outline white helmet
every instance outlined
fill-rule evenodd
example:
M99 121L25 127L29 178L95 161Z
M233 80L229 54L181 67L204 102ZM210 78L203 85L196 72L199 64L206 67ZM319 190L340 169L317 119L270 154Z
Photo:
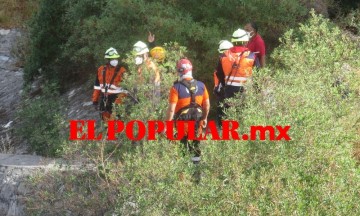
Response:
M218 52L221 53L222 53L227 50L233 47L233 44L227 40L221 40L219 43L219 47Z
M112 47L110 48L107 50L106 50L104 58L107 59L115 59L120 57L120 56L117 51L117 50Z
M232 37L231 42L245 42L249 41L249 37L248 33L244 30L239 28L240 29L238 29L233 33Z
M149 50L147 46L144 42L140 41L136 42L138 43L135 43L133 47L134 47L133 49L136 53L136 55L141 55L145 53L149 52Z

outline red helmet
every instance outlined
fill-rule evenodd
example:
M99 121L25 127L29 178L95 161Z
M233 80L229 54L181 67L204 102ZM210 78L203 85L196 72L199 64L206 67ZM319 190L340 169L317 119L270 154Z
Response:
M177 63L176 68L178 72L182 75L192 71L192 62L191 64L190 60L186 59L180 59Z

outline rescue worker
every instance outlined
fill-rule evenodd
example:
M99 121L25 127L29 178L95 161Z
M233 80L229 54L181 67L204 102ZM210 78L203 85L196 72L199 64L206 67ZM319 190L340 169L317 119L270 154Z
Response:
M136 57L135 58L135 63L137 66L137 70L139 77L139 83L137 84L150 83L154 85L153 90L149 96L149 99L153 101L154 106L157 105L160 99L160 72L155 64L151 60L149 57L149 50L147 46L144 42L140 41L138 41L138 42L134 44L133 49L135 52ZM145 72L151 73L150 74L150 80L145 80Z
M204 83L200 81L195 80L192 75L192 63L187 59L180 59L177 63L176 68L178 72L180 79L179 81L175 82L170 91L168 108L166 116L166 121L176 120L195 121L195 129L197 130L195 134L200 135L202 131L202 127L206 127L210 104L208 92ZM198 164L200 161L201 152L199 146L201 141L197 140L190 141L187 136L189 131L186 124L185 126L185 134L180 141L184 150L189 151L192 155L191 159L194 164Z
M223 114L223 110L221 106L220 106L224 99L224 89L222 85L219 81L216 75L216 71L217 72L215 69L214 74L214 88L213 92L216 97L217 101L217 123L221 128L221 121ZM219 43L218 53L220 54L219 59L223 53L233 47L233 44L227 40L221 40Z
M221 85L224 86L224 99L234 97L236 93L243 93L245 90L245 83L252 79L252 70L254 63L256 57L254 53L250 52L249 49L243 45L249 41L248 33L242 29L238 29L233 33L231 41L235 46L233 47L223 53L220 58L216 71L216 75Z
M255 66L261 68L265 67L265 54L266 56L265 49L265 45L264 41L260 35L258 33L258 27L255 22L250 22L245 25L244 29L249 35L249 40L246 46L250 51L255 53L256 55Z
M120 82L121 84L123 74L126 70L124 65L119 64L119 60L120 56L116 50L112 47L106 50L104 58L108 61L106 64L99 67L97 71L92 98L93 104L97 110L98 108L100 98L100 113L102 120L106 121L115 119L115 115L112 113L113 103L118 104L122 103L122 99L126 96L127 91L120 87Z
M245 91L244 87L245 83L252 78L252 69L254 64L255 58L255 53L250 52L249 49L244 46L245 43L249 41L249 37L247 33L242 29L238 29L233 33L231 41L235 46L226 51L222 54L218 63L216 74L218 78L220 83L225 87L225 98L233 97L236 93Z
M157 46L153 48L150 51L150 55L156 62L161 63L164 61L165 57L165 49L163 47Z
M226 51L233 47L233 44L227 40L222 40L219 42L219 46L218 51L220 55L219 57L221 57L221 53L222 54ZM220 85L219 81L216 75L216 69L214 72L214 91L216 90L218 93L219 91L222 87L222 85ZM216 94L215 91L214 93Z
M150 55L152 59L154 59L161 70L161 71L165 73L169 73L174 70L171 70L173 66L173 65L166 61L166 52L164 48L160 46L156 46L150 50Z

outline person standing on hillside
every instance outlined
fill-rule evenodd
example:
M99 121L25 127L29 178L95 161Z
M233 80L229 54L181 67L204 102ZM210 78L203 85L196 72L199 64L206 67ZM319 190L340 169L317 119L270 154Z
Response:
M155 34L152 34L149 30L148 40L149 44L150 54L151 57L157 64L158 65L161 72L169 73L173 70L171 70L172 65L166 61L166 51L164 47L155 44Z
M255 66L261 68L265 67L265 55L266 57L265 49L265 45L264 41L260 35L258 33L258 27L255 22L250 22L245 25L244 30L248 33L249 37L249 40L246 46L250 51L255 53L256 55Z
M214 88L213 92L216 97L217 107L217 123L220 128L221 126L221 121L223 114L223 110L221 106L220 107L221 104L224 100L224 86L220 83L218 78L216 74L217 70L215 70L214 73ZM226 51L233 47L233 44L230 42L226 40L222 40L219 42L219 46L218 51L220 56L218 57L221 58L222 54Z
M223 53L220 58L217 68L216 75L221 85L225 87L225 98L229 98L233 97L237 93L241 93L245 90L244 88L245 84L248 80L252 78L252 69L256 58L255 53L251 52L244 44L249 41L249 37L246 31L242 29L238 29L233 33L231 41L234 45L233 47Z
M99 99L100 97L100 111L101 119L106 122L115 118L112 111L113 107L113 103L118 104L122 103L122 98L126 97L127 91L120 87L120 84L122 80L122 75L126 70L124 65L119 64L119 60L120 56L116 50L112 47L106 50L104 58L108 61L106 64L99 67L97 71L92 98L93 104L98 111Z
M231 41L234 46L222 54L218 63L216 75L221 85L224 86L224 98L226 99L234 97L237 93L241 93L241 98L244 99L243 94L245 91L245 83L252 80L252 69L256 58L255 53L251 52L244 44L249 41L249 37L247 32L242 29L238 29L233 33ZM226 106L223 108L228 108L229 105L225 104Z
M175 82L170 91L168 108L165 121L195 121L195 134L200 135L202 132L202 128L206 126L208 114L210 109L210 102L208 92L204 83L200 81L195 80L192 75L192 63L187 59L180 59L177 63L176 68L180 77L179 81ZM194 140L190 143L188 139L189 129L187 124L184 124L184 130L185 134L180 141L185 152L188 151L193 155L191 159L194 164L199 164L201 153L199 145L200 145L200 140Z
M135 58L135 63L137 66L137 70L139 78L138 80L138 84L149 83L153 84L153 89L148 96L149 99L154 102L154 107L160 100L160 72L156 65L155 64L149 57L149 50L147 46L144 42L140 41L138 41L138 42L134 44L133 49L135 53L136 57ZM147 76L148 78L149 76L149 80L145 80ZM151 73L146 75L144 73Z

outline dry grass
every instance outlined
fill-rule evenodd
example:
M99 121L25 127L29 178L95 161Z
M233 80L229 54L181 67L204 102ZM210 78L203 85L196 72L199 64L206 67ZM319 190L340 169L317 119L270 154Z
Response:
M4 28L23 27L24 27L25 22L30 18L34 11L36 11L38 6L39 0L0 0L0 27Z

